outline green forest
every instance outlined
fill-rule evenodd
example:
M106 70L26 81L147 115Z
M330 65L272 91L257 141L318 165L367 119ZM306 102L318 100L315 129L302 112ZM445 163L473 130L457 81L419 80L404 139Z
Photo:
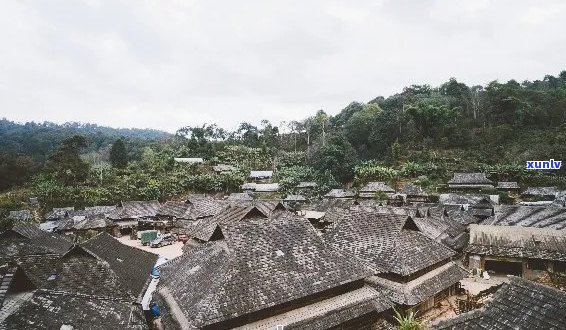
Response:
M370 180L386 181L394 185L403 182L415 181L427 189L438 191L454 171L483 171L490 179L519 181L523 185L555 185L566 188L565 169L550 171L525 170L525 160L564 160L566 155L566 70L557 75L546 75L540 80L519 82L514 80L503 82L493 81L484 86L468 86L453 78L439 86L413 85L390 97L377 97L367 102L352 102L333 117L323 110L313 111L311 117L275 124L264 119L258 126L243 121L235 131L228 131L214 124L182 127L174 134L142 129L114 129L90 124L16 123L3 118L0 123L0 218L10 210L20 209L30 195L38 197L44 208L69 205L82 206L118 203L123 200L168 199L192 193L226 193L240 190L239 186L246 181L249 170L276 170L276 179L282 187L282 194L292 193L298 181L317 181L319 186L315 194L321 194L331 188L346 185L358 186ZM239 170L226 174L215 174L211 166L220 163L237 165ZM173 157L203 157L206 163L192 165L174 162Z

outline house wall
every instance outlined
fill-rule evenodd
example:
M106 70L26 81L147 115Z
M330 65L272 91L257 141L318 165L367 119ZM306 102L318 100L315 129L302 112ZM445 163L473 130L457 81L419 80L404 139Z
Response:
M553 271L554 267L554 261L550 260L543 260L545 265L544 270L540 269L533 269L532 265L529 261L529 259L523 258L502 257L498 256L491 256L469 255L469 269L479 268L484 269L486 268L486 261L490 260L491 261L512 262L521 264L521 277L530 280L534 280L541 276L544 272L549 271Z

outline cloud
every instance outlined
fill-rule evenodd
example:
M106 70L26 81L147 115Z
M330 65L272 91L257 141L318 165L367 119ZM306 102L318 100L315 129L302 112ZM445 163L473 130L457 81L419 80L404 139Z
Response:
M465 1L461 0L303 1L250 1L114 0L57 0L41 2L11 0L5 2L0 14L0 116L19 121L81 121L121 127L149 127L173 131L182 126L214 122L231 129L243 120L258 124L263 118L276 122L304 118L321 108L334 114L352 101L368 101L379 95L390 95L411 84L428 83L436 86L453 76L469 84L484 84L495 79L535 79L564 70L566 20L561 19L566 10L561 1Z

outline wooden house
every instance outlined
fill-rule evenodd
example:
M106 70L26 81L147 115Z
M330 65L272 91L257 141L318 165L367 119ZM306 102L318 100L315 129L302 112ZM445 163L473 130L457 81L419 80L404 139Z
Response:
M470 229L470 238L468 246L464 250L468 255L468 264L470 269L482 269L496 273L519 276L528 279L536 279L542 272L551 271L566 272L566 231L545 228L483 225L471 224Z
M391 304L377 290L365 284L363 279L372 273L352 258L348 258L328 247L305 220L293 219L293 221L279 220L261 223L243 222L221 225L226 240L212 242L194 248L188 253L166 264L161 270L161 277L155 298L162 311L162 325L168 329L278 329L385 329L392 326L385 319L390 313Z
M363 263L373 270L373 274L365 280L379 291L383 293L401 309L425 312L441 301L455 293L458 283L467 273L450 259L457 253L444 245L431 239L421 232L412 218L405 215L391 214L386 214L374 211L358 210L343 210L341 219L333 230L325 236L325 241L333 247Z

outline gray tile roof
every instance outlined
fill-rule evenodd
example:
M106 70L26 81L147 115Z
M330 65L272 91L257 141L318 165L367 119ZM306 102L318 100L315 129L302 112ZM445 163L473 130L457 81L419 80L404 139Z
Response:
M109 235L103 232L80 245L107 263L116 274L119 280L124 287L128 289L131 294L139 300L145 291L150 279L149 275L155 264L158 258L158 255L125 245Z
M243 200L250 201L254 199L247 193L231 193L227 198L227 200L232 201Z
M30 210L19 210L17 211L10 211L8 217L9 219L18 220L28 220L33 218L33 216Z
M556 196L559 192L558 188L556 187L528 187L522 194L522 195L541 196Z
M159 202L155 200L150 201L128 201L122 202L123 211L130 219L147 218L151 218L156 216L158 211L161 206Z
M239 327L234 328L234 330L254 329L259 330L273 330L275 325L283 325L285 329L315 330L324 329L334 329L339 326L346 328L343 324L345 320L354 320L362 317L366 320L371 320L376 323L384 321L377 319L377 313L391 308L391 304L384 300L382 295L374 289L368 286L363 287L301 307Z
M353 199L350 198L344 199L326 198L316 202L312 203L304 207L305 209L314 211L325 212L332 209L339 208L349 208L357 202Z
M249 177L251 178L258 179L267 178L271 178L273 175L273 171L250 171L250 173Z
M355 192L350 190L338 189L332 189L332 190L328 192L325 196L327 198L351 198L355 197Z
M487 179L485 173L455 173L452 179L448 181L449 184L464 185L490 185L494 183L491 180Z
M566 293L562 291L516 277L512 277L510 283L506 283L494 294L492 299L481 308L446 320L436 322L430 327L434 330L479 330L490 329L513 330L552 330L563 329L566 322Z
M148 329L141 307L127 302L94 298L75 294L61 293L39 290L34 293L12 314L0 323L0 329L11 330L25 330L64 329L62 325L69 325L76 329L106 330L111 329L133 329L137 330Z
M405 186L398 192L402 194L410 196L428 196L428 195L421 187L417 185L410 184Z
M470 239L469 244L465 251L472 254L502 256L524 258L535 258L542 259L566 261L566 231L543 228L481 225L472 224L470 227Z
M45 218L47 220L58 220L67 217L69 213L74 211L74 207L65 207L63 208L53 208L51 212L46 215Z
M365 193L372 193L379 192L390 193L394 193L395 191L394 189L390 187L384 182L370 182L360 189L360 192Z
M342 218L334 229L325 237L325 241L337 249L353 256L368 265L377 273L389 272L404 276L412 274L422 269L448 259L456 253L444 245L427 237L421 232L402 228L412 227L413 220L405 215L386 214L373 211L351 211L341 211L340 217Z
M378 277L373 275L365 280L376 288L392 301L398 304L411 306L416 305L439 292L458 282L466 276L468 272L453 262L449 262L413 280L406 283L401 283Z
M293 221L271 221L260 224L245 222L223 226L226 239L223 241L211 242L194 249L192 253L175 259L162 268L160 284L157 290L169 306L173 305L183 315L177 315L177 321L187 328L199 328L306 297L351 282L358 281L371 274L368 270L325 245L307 221L297 219Z
M566 230L566 208L560 207L520 206L522 205L503 205L495 209L495 215L485 220L480 224L488 225L529 227L546 228Z
M16 232L22 236L23 237L31 239L41 235L44 233L39 229L38 225L32 224L17 224L12 227L12 230Z
M490 199L494 204L499 204L499 195L471 194L459 194L449 193L447 194L440 194L439 199L440 204L464 205L473 205L486 198Z
M519 186L517 182L498 182L497 187L497 189L519 189Z
M192 206L192 204L181 201L166 201L158 210L156 215L161 216L173 217L179 219L186 219L190 218Z

